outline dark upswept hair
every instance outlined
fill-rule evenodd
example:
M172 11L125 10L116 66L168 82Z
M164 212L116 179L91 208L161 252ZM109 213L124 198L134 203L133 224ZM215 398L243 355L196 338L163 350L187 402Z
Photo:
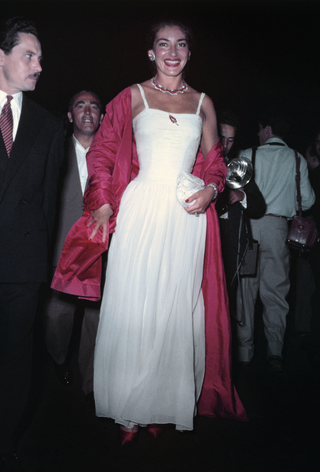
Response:
M32 34L38 38L38 34L35 26L32 21L24 20L23 17L13 17L6 20L1 21L0 26L0 49L2 49L6 55L9 55L14 47L19 44L20 41L19 37L19 33Z
M189 48L193 46L194 41L193 34L190 27L186 24L176 20L172 19L166 19L168 20L163 20L153 24L150 29L147 39L148 49L153 49L154 44L157 33L162 29L166 27L172 27L176 26L180 28L182 32L186 35L186 40Z
M270 126L272 130L273 135L278 136L283 139L286 138L290 130L290 123L288 118L285 114L281 112L266 111L261 114L259 118L259 122L263 128Z
M98 95L95 93L91 91L85 90L83 90L73 95L69 102L68 107L68 112L72 113L73 106L78 96L83 93L88 93L92 95L96 100L99 106L100 112L101 113L103 113L103 107L100 99Z
M223 110L219 113L218 114L218 121L219 125L224 124L231 126L235 128L235 130L236 132L239 126L239 122L235 114L230 110Z

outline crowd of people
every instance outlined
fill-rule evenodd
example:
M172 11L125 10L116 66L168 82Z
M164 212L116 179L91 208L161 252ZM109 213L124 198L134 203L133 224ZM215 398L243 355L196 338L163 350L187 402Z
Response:
M233 159L231 151L239 124L233 112L216 113L210 97L193 89L184 79L185 68L191 57L192 33L186 26L176 21L157 23L151 30L148 56L153 69L153 78L126 88L103 109L100 98L92 91L79 91L70 100L67 116L74 132L67 141L60 120L27 98L22 92L34 90L41 71L41 47L34 24L14 17L2 24L0 34L0 209L1 216L0 347L1 378L0 413L1 466L3 470L23 470L15 451L15 432L28 398L31 372L32 330L41 284L52 282L42 313L46 346L53 359L58 378L66 386L73 382L68 355L75 314L82 309L83 315L78 363L85 395L94 395L97 416L112 418L119 426L119 442L124 447L138 440L140 428L146 427L149 434L156 438L162 433L164 424L174 424L178 431L192 430L195 414L246 421L248 417L232 382L231 353L232 331L236 348L235 362L249 365L254 355L254 313L258 293L263 305L263 320L268 346L266 355L270 371L281 372L288 301L290 259L286 241L288 222L297 212L295 152L284 142L289 126L281 114L261 114L258 134L261 146L242 151L239 156L252 162L253 177L237 189L225 187L227 167ZM311 209L317 224L319 217L318 185L320 137L317 133L315 144L308 151L307 161L300 155L302 209ZM259 245L256 276L247 277L239 275L247 248L248 231ZM315 329L309 355L316 361L318 333ZM314 302L313 324L318 323L318 297ZM318 285L319 264L314 264L315 281ZM107 265L101 258L108 251ZM319 260L316 245L314 261Z
M277 372L282 370L282 359L286 320L289 309L287 298L290 286L290 253L286 243L288 232L288 223L297 212L296 160L294 151L284 142L289 130L289 122L282 113L263 112L260 117L258 134L260 146L251 148L240 152L240 157L252 161L254 178L240 190L228 190L229 208L226 226L225 213L220 216L221 237L222 247L225 247L224 255L230 300L234 298L231 290L236 291L236 314L237 360L245 365L250 365L254 354L254 321L255 307L258 295L262 303L264 330L268 346L266 352L269 370ZM239 232L239 222L242 222L242 232L247 229L259 246L256 275L236 278L239 269L239 259L243 258L245 239ZM310 209L315 202L315 195L309 180L307 161L300 154L300 182L302 211ZM235 131L235 126L227 125L222 116L220 126L223 143L235 133L230 133L231 126ZM234 216L237 210L238 216ZM240 206L235 202L240 202Z

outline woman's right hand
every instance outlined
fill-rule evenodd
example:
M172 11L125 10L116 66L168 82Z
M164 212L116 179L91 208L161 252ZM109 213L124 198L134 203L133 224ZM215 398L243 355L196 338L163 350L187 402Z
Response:
M98 231L101 226L103 230L102 242L105 242L107 235L107 224L110 218L113 214L113 210L111 209L111 205L108 203L103 205L98 209L91 212L91 216L92 218L89 222L87 226L89 228L92 224L96 223L94 228L91 234L89 239L91 240L94 238Z

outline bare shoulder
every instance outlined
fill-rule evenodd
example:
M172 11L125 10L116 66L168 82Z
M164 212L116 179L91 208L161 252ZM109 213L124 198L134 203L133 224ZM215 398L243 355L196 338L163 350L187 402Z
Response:
M189 98L194 97L192 98L199 101L201 95L202 94L193 88L188 84L188 90L183 94L188 96L191 97Z
M132 84L130 87L130 89L132 97L139 97L140 93L139 89L137 84Z
M151 82L150 80L146 80L146 81L140 83L139 86L140 84L143 88L144 89L152 88L151 86ZM139 89L138 84L134 84L130 86L132 94L133 93L140 93Z
M214 111L214 105L212 100L206 93L203 100L203 102L202 106L205 108L207 108L213 111Z
M209 96L205 95L202 105L200 115L203 121L203 132L201 144L202 151L204 156L206 157L212 147L215 145L219 138L218 134L216 112L212 101Z
M142 106L142 99L141 94L139 88L137 84L134 84L130 86L131 96L131 100L132 114L134 118L139 112Z
M204 124L207 120L216 121L216 114L213 102L210 97L206 94L205 95L202 102L200 114ZM198 103L200 99L201 95L201 93L190 87L188 93L192 96L194 97L194 102Z
M201 93L196 90L193 88L188 84L188 90L184 93L182 95L187 103L188 110L185 112L195 113L195 112L198 108L199 102L201 98Z
M207 95L205 95L202 105L201 110L203 113L204 117L204 121L212 121L216 122L216 114L213 102L211 98Z

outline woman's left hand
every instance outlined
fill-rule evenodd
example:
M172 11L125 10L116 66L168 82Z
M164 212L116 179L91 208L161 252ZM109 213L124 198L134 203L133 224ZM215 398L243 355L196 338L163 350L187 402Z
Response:
M215 193L215 189L211 187L208 187L205 189L197 192L191 196L186 200L187 203L196 200L196 201L192 206L183 208L190 214L195 214L204 213L207 209L211 203Z

